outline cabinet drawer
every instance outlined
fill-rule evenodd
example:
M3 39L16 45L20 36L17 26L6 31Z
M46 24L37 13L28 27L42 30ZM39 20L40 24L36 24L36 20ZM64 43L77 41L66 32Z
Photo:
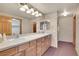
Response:
M16 54L17 52L17 48L12 48L2 51L0 51L0 56L11 56Z
M42 55L41 52L41 38L37 40L37 44L36 53L37 56L41 56Z
M28 48L29 48L29 43L24 43L26 44L23 44L19 46L18 47L18 51L22 51Z
M32 41L29 43L29 48L26 49L25 54L27 56L36 56L36 40Z
M26 56L36 56L36 48L30 48L26 50L25 53Z

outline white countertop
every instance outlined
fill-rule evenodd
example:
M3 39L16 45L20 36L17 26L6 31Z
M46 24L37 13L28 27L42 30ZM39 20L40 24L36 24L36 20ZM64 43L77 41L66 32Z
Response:
M37 39L43 37L47 35L50 35L50 33L31 33L29 34L25 34L20 36L19 38L10 40L4 41L1 43L0 44L0 51L1 51L14 47L27 42Z

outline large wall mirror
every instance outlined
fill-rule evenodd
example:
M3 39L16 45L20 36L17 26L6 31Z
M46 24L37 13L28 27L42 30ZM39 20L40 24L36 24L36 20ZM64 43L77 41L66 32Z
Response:
M3 34L4 33L9 36L13 34L21 34L21 20L19 19L6 16L0 16L0 34Z

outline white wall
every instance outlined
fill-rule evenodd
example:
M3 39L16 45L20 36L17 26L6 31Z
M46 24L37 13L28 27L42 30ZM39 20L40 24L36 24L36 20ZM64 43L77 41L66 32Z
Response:
M58 44L56 43L58 42L57 37L57 12L56 12L54 13L53 13L46 15L46 19L50 21L50 33L52 33L52 41L51 44L52 42L51 46L57 47Z
M22 34L31 33L32 33L32 29L31 20L27 19L23 19L22 22Z
M59 36L58 40L60 41L71 42L73 41L73 19L72 18L74 17L70 16L65 16L67 17L62 16L60 17L59 18L59 26L58 24L59 28L59 33L58 31Z
M76 24L76 50L79 56L79 15L77 15Z

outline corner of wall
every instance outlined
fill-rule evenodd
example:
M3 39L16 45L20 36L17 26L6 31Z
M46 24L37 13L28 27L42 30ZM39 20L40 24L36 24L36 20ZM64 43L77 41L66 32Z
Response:
M78 56L79 56L79 48L77 47L75 48Z

